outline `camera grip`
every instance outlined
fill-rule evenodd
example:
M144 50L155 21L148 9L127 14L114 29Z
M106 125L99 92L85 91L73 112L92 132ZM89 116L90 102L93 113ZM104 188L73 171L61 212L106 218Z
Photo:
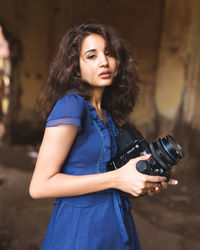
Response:
M141 160L137 162L136 165L136 169L141 173L146 173L148 170L148 163L147 165L146 161L143 161Z

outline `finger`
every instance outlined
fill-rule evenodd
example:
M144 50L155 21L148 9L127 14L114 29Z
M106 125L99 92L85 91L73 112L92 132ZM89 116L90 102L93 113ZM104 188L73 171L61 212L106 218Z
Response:
M136 163L139 161L144 161L148 160L151 156L151 154L145 154L147 155L143 155L136 158L133 158L132 161L134 161Z
M167 189L168 185L168 183L166 182L161 182L161 185L162 189Z
M152 190L148 190L147 193L149 196L153 196L154 195L154 191Z
M157 184L154 188L154 190L152 190L156 193L159 193L161 190L161 184Z
M147 193L147 194L151 196L155 194L156 193L160 193L161 188L160 184L159 186L157 186L154 188L148 190Z
M154 182L158 183L165 182L166 181L166 177L157 176L145 175L146 181L147 182L149 182L156 183Z
M161 184L157 183L146 183L145 188L148 189L152 189L152 190L156 188L162 189L161 188Z
M168 182L169 185L178 185L178 180L170 179Z
M162 188L158 186L156 187L155 188L155 193L160 193L161 189Z
M147 193L148 189L144 188L146 189L141 190L143 191L139 193L139 195L143 195Z

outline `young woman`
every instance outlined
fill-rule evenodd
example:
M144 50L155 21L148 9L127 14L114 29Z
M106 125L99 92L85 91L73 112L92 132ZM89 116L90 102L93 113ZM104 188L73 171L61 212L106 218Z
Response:
M140 249L136 231L131 213L131 204L125 197L120 195L119 190L129 193L135 197L147 192L150 196L155 192L159 192L162 187L166 188L165 177L143 175L136 170L136 163L140 160L146 160L151 156L147 155L130 160L126 165L119 169L111 172L106 172L106 164L117 152L115 137L126 122L128 114L132 111L137 95L137 89L136 64L122 41L110 27L94 22L88 21L68 31L62 40L57 54L51 66L48 81L43 93L41 105L44 115L47 119L45 132L39 153L35 169L30 186L30 195L34 198L56 197L55 206L49 226L42 246L43 250L116 250ZM175 180L170 180L169 184L176 184Z

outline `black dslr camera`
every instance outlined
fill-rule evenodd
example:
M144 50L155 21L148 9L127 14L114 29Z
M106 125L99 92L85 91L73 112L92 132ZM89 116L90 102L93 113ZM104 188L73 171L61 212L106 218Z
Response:
M150 143L146 142L144 138L137 131L133 132L133 130L127 125L123 131L116 137L117 147L118 145L119 154L114 158L110 160L107 164L107 170L109 171L117 169L121 167L127 163L130 159L138 157L142 155L148 154L152 154L151 158L146 161L141 161L137 162L136 167L137 170L142 173L155 176L156 175L160 176L164 176L167 178L167 182L170 178L170 169L179 162L178 161L184 157L184 152L180 145L176 142L172 136L168 135L163 138L160 138L155 141Z

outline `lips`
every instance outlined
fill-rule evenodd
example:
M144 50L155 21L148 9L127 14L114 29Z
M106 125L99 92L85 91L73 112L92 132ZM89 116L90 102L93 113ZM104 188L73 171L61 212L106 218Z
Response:
M105 79L106 78L110 78L111 76L111 71L107 70L102 72L98 75L102 78Z

